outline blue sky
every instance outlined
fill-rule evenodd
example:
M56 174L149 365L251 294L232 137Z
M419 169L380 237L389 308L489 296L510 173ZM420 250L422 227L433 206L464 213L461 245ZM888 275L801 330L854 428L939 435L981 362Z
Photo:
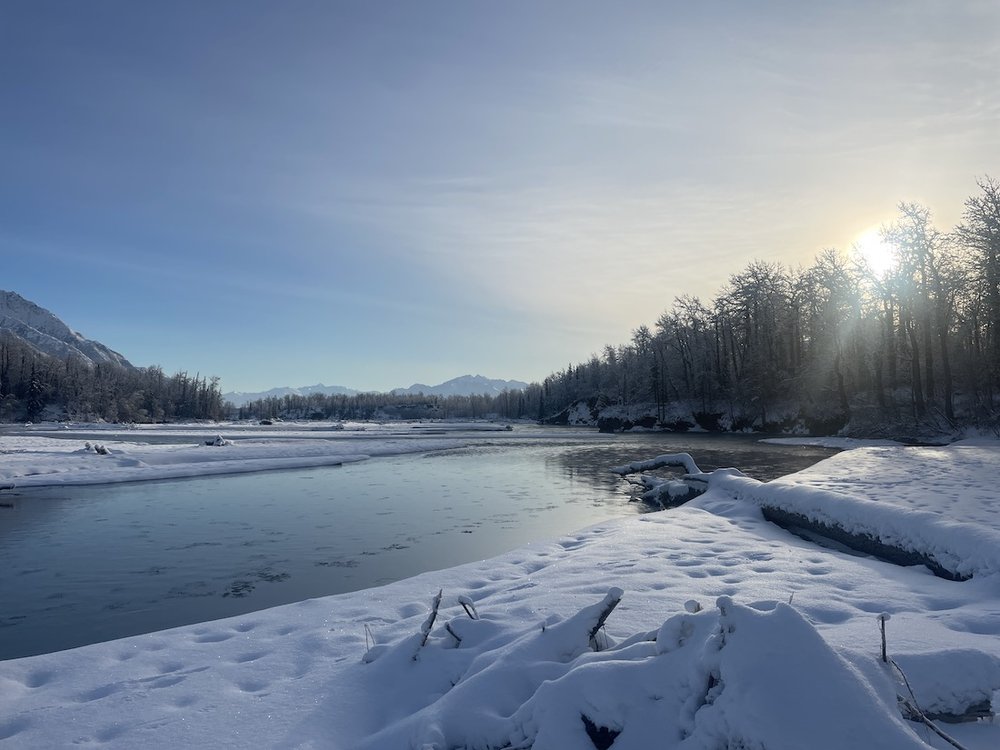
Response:
M487 2L60 2L7 0L0 13L0 287L18 292L139 364L218 375L227 391L321 382L370 389L439 382L466 372L536 380L651 323L682 293L711 298L728 277L753 258L806 264L825 246L847 250L858 234L890 218L899 200L923 201L945 229L956 221L978 175L1000 175L1000 6L991 1L622 3Z

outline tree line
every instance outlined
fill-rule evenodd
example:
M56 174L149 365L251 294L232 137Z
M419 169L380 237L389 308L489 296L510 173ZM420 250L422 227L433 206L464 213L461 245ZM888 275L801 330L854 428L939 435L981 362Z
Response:
M0 331L0 421L5 422L67 417L91 421L150 423L187 419L220 419L223 415L223 404L218 378L191 377L184 371L168 377L159 367L132 368L110 363L93 364L77 356L61 359L43 354L9 333Z
M227 410L231 419L347 420L411 419L538 419L537 402L532 402L524 393L514 390L506 390L497 395L394 395L390 393L371 392L349 395L327 395L321 394L272 396L251 401L238 407L229 404Z
M621 414L648 404L647 421L742 429L778 430L798 426L823 433L846 427L865 434L913 432L953 428L961 424L997 425L1000 390L1000 183L988 176L977 183L979 191L965 201L961 222L948 232L935 226L929 209L916 203L900 203L895 219L881 228L880 238L893 257L888 269L873 268L858 252L852 257L832 249L822 251L810 266L794 269L756 259L734 275L708 303L693 295L679 296L651 328L643 325L633 331L629 343L605 347L601 354L545 378L539 395L549 416L584 400L597 411L615 405Z

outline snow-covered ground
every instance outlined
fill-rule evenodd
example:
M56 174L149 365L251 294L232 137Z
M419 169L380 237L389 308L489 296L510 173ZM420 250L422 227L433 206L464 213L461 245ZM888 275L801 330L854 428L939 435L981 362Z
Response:
M462 447L473 439L492 432L507 434L505 426L491 423L427 423L411 423L327 425L317 427L315 423L287 423L271 428L234 424L159 426L140 426L125 430L116 425L75 425L71 428L43 425L0 432L0 484L22 487L111 483L334 465L380 456L416 453Z
M651 748L951 748L922 724L902 718L896 695L932 714L960 711L1000 690L1000 574L981 566L963 583L936 578L923 567L905 568L820 547L764 522L754 501L772 486L722 474L707 493L681 508L599 525L558 540L528 546L497 558L422 575L391 585L73 650L0 663L0 743L19 748L87 747L474 748L596 748ZM999 555L986 547L1000 530L993 506L1000 481L1000 444L978 442L939 448L872 447L853 450L772 484L776 493L846 506L855 516L866 507L891 508L891 517L871 513L871 524L904 522L915 540L922 525L946 515L977 560ZM941 727L969 749L1000 748L1000 723L985 720ZM910 679L914 700L892 667L879 661L879 614L888 614L888 651ZM186 447L191 452L224 452L240 445ZM32 476L10 468L5 454L1 466L19 483ZM430 623L431 599L444 591L437 617ZM138 459L154 467L159 446Z

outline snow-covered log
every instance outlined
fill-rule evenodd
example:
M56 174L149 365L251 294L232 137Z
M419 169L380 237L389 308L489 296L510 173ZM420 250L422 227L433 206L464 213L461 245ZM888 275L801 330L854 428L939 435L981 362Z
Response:
M957 648L933 652L896 654L892 658L893 665L905 679L905 689L897 691L908 696L923 715L932 720L953 723L969 722L993 716L992 700L994 693L1000 689L1000 659L979 650Z
M676 467L683 468L688 475L699 475L703 473L689 453L675 453L673 454L663 454L649 460L637 461L610 469L611 472L622 476L669 467Z
M779 480L763 483L727 470L718 470L710 475L710 492L756 504L766 519L786 528L805 530L841 543L850 548L899 565L925 565L936 575L951 580L962 581L977 575L987 575L1000 572L1000 533L990 528L951 519L938 514L882 503L863 497Z
M943 566L930 554L888 543L871 533L858 531L851 531L835 523L816 520L806 515L769 504L765 499L758 504L765 519L793 533L802 531L840 543L852 550L901 566L924 565L935 575L948 580L959 581L968 580L972 575L958 573Z
M640 475L638 484L645 488L641 497L644 502L666 508L678 506L702 494L708 486L701 482L689 482L682 480L666 479L650 475Z
M609 469L611 472L626 478L635 474L640 474L638 480L628 480L644 487L642 498L645 502L665 508L674 507L702 494L707 488L710 475L701 471L691 455L687 453L664 454L648 460L638 461ZM670 479L642 473L668 467L682 468L686 473L678 479Z

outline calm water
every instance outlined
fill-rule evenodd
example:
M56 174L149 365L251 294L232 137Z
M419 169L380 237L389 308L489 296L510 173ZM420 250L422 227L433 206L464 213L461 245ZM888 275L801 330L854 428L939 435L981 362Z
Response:
M614 465L660 453L688 450L705 470L733 465L762 480L806 467L834 452L826 449L767 445L742 437L658 435L612 436L591 434L556 440L482 440L477 447L438 453L379 459L337 467L95 487L25 490L0 496L9 507L0 507L0 660L45 652L242 613L299 600L383 584L422 572L492 556L532 541L554 538L600 521L649 510L629 498L625 484L606 470Z

